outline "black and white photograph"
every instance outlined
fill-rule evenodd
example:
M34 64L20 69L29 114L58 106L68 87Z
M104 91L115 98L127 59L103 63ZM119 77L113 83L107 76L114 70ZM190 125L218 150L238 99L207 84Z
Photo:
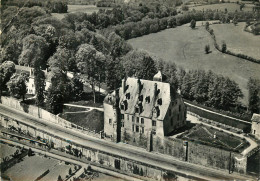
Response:
M260 0L0 0L0 147L0 181L260 181Z

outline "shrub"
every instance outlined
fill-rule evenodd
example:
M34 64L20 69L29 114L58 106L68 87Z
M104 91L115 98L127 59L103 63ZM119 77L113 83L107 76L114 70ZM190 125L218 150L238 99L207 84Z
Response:
M210 45L206 45L205 48L205 53L208 54L210 53Z

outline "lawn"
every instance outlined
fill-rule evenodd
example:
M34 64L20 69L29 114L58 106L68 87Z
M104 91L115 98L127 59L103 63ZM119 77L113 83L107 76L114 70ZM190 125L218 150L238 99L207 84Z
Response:
M104 122L104 113L100 111L96 110L93 110L88 112L84 112L76 113L78 112L65 114L64 113L59 116L75 124L91 130L94 131L98 132L103 130Z
M245 95L242 101L244 104L248 104L247 101L248 97L247 82L250 77L259 78L260 63L258 64L242 59L229 55L223 54L216 50L214 47L213 41L209 34L204 27L197 27L194 31L186 25L170 29L169 29L156 33L129 40L128 42L135 48L143 49L146 50L152 54L165 60L175 62L177 66L181 66L187 70L198 69L210 70L220 75L227 76L231 79L238 83L244 94ZM209 54L205 54L204 47L209 44L212 52Z
M181 135L181 138L187 140L191 140L205 144L211 146L215 146L219 147L223 149L237 151L241 152L248 146L246 140L244 140L231 134L221 131L218 130L207 126L198 125L189 130L190 131ZM214 138L214 135L216 135L216 138Z
M218 44L221 45L223 40L224 41L225 41L227 45L227 49L231 51L231 52L244 54L252 57L258 59L260 59L260 36L256 36L251 33L247 32L243 30L246 24L244 23L238 23L237 27L232 24L214 24L210 26L214 31L216 38Z

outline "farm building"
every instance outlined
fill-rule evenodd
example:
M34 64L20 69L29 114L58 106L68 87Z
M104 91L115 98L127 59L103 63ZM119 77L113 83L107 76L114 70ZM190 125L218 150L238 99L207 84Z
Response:
M260 114L253 114L252 119L252 125L251 132L254 136L255 135L256 138L260 139Z
M160 137L164 137L179 128L184 126L186 122L186 108L181 97L169 83L162 82L163 80L163 76L160 72L154 76L153 81L134 78L122 79L122 86L111 94L109 94L105 97L104 104L104 133L106 137L111 137L115 142L121 141L120 135L129 135L129 139L134 142L141 136L147 138L152 134Z

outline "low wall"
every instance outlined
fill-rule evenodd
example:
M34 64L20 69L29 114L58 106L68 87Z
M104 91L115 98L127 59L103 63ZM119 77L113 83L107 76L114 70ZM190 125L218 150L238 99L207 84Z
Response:
M240 129L247 133L249 133L251 129L251 123L246 121L240 120L229 116L223 115L219 113L214 112L200 107L193 105L189 103L185 102L185 104L187 107L187 111L193 112L201 117L208 119L224 124Z
M82 127L72 123L66 120L61 118L57 115L52 114L49 112L43 109L32 105L28 105L14 98L6 97L2 96L1 99L1 103L6 106L11 107L29 114L36 117L46 120L46 121L54 123L60 126L62 126L66 128L70 128L83 133L89 135L96 137L100 137L100 134Z

